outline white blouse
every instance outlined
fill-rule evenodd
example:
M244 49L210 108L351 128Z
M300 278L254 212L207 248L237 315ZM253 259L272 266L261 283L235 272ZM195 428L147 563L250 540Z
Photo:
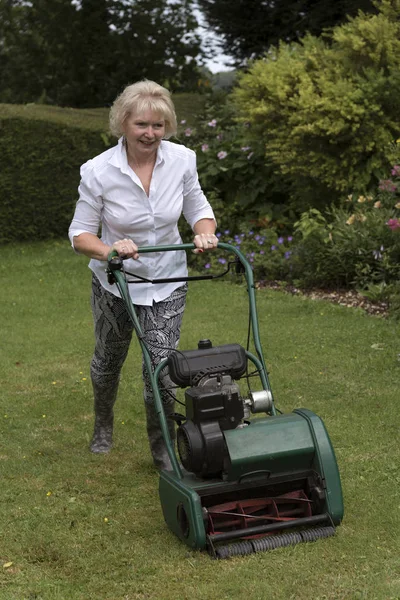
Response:
M110 247L115 241L125 238L131 239L139 247L178 244L182 243L177 224L182 213L192 229L197 221L204 218L214 219L214 214L200 186L197 173L195 152L183 146L163 140L158 149L148 197L140 180L128 164L125 146L121 137L117 145L84 164L81 168L81 180L79 188L79 198L69 230L69 237L73 246L74 237L86 232L97 235L101 225L101 240ZM138 260L129 259L124 262L126 270L149 279L187 276L186 251L143 253ZM166 298L183 282L160 284L143 283L128 285L133 303L141 305L151 305ZM107 282L106 263L92 258L88 266L95 274L103 287L115 295L120 296L116 286Z

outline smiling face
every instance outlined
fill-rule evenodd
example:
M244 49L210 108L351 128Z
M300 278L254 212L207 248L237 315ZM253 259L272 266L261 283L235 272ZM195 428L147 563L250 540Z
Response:
M142 160L155 155L160 144L165 134L165 120L158 114L150 110L139 114L131 115L126 118L123 125L124 133L128 146L129 154L138 160Z

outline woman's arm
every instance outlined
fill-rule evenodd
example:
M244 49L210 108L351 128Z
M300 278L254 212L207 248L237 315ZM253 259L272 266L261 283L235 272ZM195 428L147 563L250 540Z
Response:
M91 233L85 232L73 237L73 244L74 248L77 252L85 255L91 258L96 259L102 261L106 261L109 253L111 249L111 247L105 244L95 235Z
M86 232L73 237L73 244L76 251L94 259L102 261L106 261L111 250L116 250L120 256L137 259L139 255L137 251L137 247L132 240L125 239L114 242L112 246L109 246L103 243L96 235Z
M208 218L203 218L196 222L193 227L193 232L194 230L195 235L208 234L212 236L214 235L216 227L216 223L214 219Z
M73 219L69 229L69 236L72 244L75 251L97 260L106 261L111 250L116 250L120 256L128 258L138 258L137 247L132 240L124 239L116 241L110 246L104 243L97 235L101 223L103 203L101 186L96 179L93 167L93 161L90 161L81 167L81 181L79 187L79 199L77 203Z

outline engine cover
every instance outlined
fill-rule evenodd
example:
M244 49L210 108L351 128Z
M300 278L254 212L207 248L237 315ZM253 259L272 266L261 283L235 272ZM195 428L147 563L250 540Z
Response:
M185 469L199 476L206 477L218 476L222 472L227 451L224 437L218 422L212 421L196 424L192 420L188 420L178 428L177 435L177 445L180 458Z
M219 376L205 377L200 381L197 387L188 388L185 393L186 421L177 431L177 442L179 455L184 468L202 477L219 476L223 470L225 461L228 457L223 431L236 428L244 416L244 409L239 387L228 374Z
M238 389L233 392L229 389L225 390L206 391L198 387L190 388L185 391L186 417L197 424L208 421L217 421L222 430L235 428L240 423L244 416L243 402L241 400Z
M201 342L199 342L199 349L180 352L174 351L169 355L168 362L168 369L171 380L176 384L182 387L197 385L200 380L206 376L210 376L217 373L230 375L233 379L238 379L245 373L247 365L247 360L246 353L243 347L238 344L231 344L213 347L208 339L209 345L200 346Z

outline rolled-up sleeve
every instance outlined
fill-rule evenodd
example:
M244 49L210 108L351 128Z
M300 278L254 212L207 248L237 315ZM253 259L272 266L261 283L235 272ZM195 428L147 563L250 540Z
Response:
M183 200L183 213L186 220L193 229L195 223L201 219L215 219L213 211L201 188L198 177L196 162L196 154L191 150L189 150L188 163L184 179Z
M101 187L96 179L91 159L81 167L81 181L78 189L79 193L79 198L77 202L73 219L69 228L68 234L73 248L74 244L73 238L83 233L91 233L97 236L101 220L101 216L103 205L103 201L101 193Z

